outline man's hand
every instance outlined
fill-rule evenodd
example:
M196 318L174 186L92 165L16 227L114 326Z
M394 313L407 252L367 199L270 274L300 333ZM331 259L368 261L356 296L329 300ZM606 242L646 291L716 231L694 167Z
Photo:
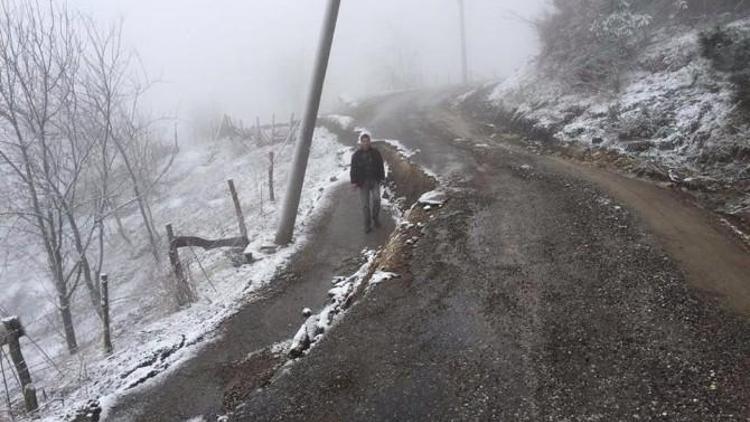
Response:
M358 189L362 187L362 184L360 183L352 182L352 186L354 189Z

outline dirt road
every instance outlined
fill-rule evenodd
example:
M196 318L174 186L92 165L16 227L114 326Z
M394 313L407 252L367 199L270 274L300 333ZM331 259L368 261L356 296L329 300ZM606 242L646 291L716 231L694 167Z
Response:
M385 97L362 106L357 119L378 137L397 139L419 152L413 159L440 176L452 199L436 212L399 278L380 284L362 299L307 357L291 366L268 386L253 392L236 412L235 420L259 421L484 420L570 421L613 420L747 421L750 417L750 325L748 318L750 257L740 244L717 228L710 216L665 190L605 172L531 154L516 146L486 139L468 122L442 105L442 96L408 93Z
M332 204L313 224L311 240L292 260L290 267L260 291L252 295L239 312L222 324L222 332L216 340L206 346L194 357L170 374L162 376L158 383L124 397L109 412L107 421L184 421L198 416L213 420L224 412L224 403L233 386L243 383L243 372L254 370L257 375L266 373L280 360L273 357L263 360L260 368L252 367L254 362L245 358L255 353L267 353L272 345L292 338L303 321L301 310L307 306L317 312L326 304L333 277L352 274L361 264L359 253L365 248L373 249L382 245L394 226L389 216L384 219L382 228L366 236L363 230L357 193L346 183L341 183L333 194Z

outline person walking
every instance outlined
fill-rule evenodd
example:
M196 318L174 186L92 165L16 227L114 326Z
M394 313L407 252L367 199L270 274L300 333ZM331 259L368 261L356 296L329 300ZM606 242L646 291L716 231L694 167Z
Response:
M359 137L359 149L352 155L350 171L350 178L353 185L359 189L364 216L364 228L366 233L371 233L373 225L380 228L379 213L380 215L380 187L385 177L384 161L380 152L371 145L371 134L366 131L362 131Z

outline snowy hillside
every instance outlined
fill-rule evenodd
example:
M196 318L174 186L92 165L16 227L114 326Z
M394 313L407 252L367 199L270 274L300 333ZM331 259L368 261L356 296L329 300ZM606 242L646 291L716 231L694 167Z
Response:
M272 239L288 176L293 145L252 146L226 140L201 143L182 148L164 186L152 206L153 215L162 231L165 224L171 223L177 235L189 235L215 239L238 235L237 221L226 179L234 179L246 218L251 249L258 260L252 264L235 267L225 248L209 251L188 248L180 250L181 258L189 269L190 280L198 295L198 303L175 313L173 293L165 282L172 274L167 262L157 268L147 249L131 248L111 226L106 241L110 252L104 267L111 280L111 293L114 354L105 358L101 350L101 326L82 290L74 296L75 320L80 339L80 352L73 357L68 356L61 336L52 292L28 289L28 281L46 278L44 267L26 259L29 255L7 250L2 253L14 257L0 279L0 305L4 314L18 314L28 330L28 336L21 339L35 385L45 398L41 404L44 414L61 417L71 409L91 398L114 395L147 380L188 357L221 321L233 311L242 297L269 280L277 269L283 266L304 236L304 227L325 200L330 187L343 180L345 169L344 154L347 150L324 128L316 132L301 204L295 245L267 255L258 250ZM122 220L134 245L147 245L137 211L134 206ZM276 154L275 177L276 202L269 202L267 182L268 154L272 151ZM15 406L23 406L18 387L9 379ZM0 409L0 421L5 415L4 399Z
M734 85L727 74L714 69L710 61L702 56L698 30L684 30L676 33L674 27L658 31L645 50L639 52L634 70L626 72L619 92L603 90L596 92L571 86L553 69L535 62L528 65L511 78L497 84L490 84L462 97L463 106L474 111L479 107L485 118L498 125L511 125L531 136L569 145L576 145L596 151L612 151L647 163L663 180L679 182L701 181L700 189L746 189L750 174L750 115L737 104ZM748 195L738 195L725 205L724 211L736 213L750 207ZM745 19L727 26L739 32L750 33L750 20Z

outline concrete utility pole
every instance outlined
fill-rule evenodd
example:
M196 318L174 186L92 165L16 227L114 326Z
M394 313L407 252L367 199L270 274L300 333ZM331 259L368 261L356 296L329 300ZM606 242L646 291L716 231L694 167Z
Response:
M462 68L463 84L469 84L468 56L467 51L466 26L464 0L458 0L459 4L460 14L460 24L461 40Z
M280 223L275 240L277 244L283 245L291 242L306 171L309 155L327 69L340 6L340 0L329 0L319 44L314 72L299 136L297 140L292 166L292 172L286 193Z

